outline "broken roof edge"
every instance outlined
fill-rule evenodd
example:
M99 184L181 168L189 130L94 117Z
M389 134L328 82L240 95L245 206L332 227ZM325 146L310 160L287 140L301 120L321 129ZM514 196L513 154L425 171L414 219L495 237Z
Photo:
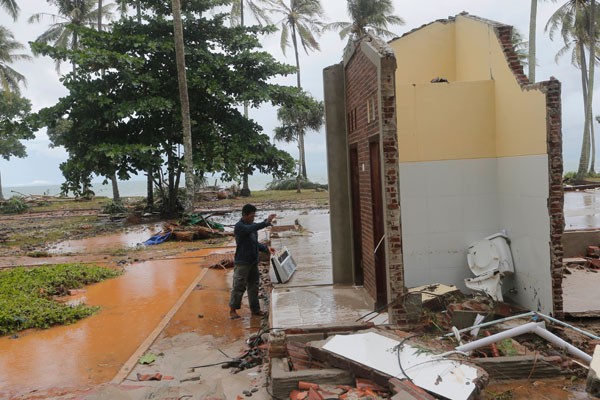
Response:
M349 39L348 43L344 49L342 62L345 68L356 53L356 51L359 47L366 46L381 58L391 58L395 59L395 54L393 50L386 41L375 35L370 33L367 33L356 40Z
M504 53L507 64L513 73L522 90L527 90L538 89L545 85L537 85L543 82L532 83L524 72L524 68L519 60L512 42L512 38L513 26L489 19L469 14L468 12L464 11L454 16L451 16L446 19L439 19L423 25L410 31L405 33L399 37L392 39L387 43L390 44L407 36L417 32L436 23L447 24L456 22L457 18L462 17L483 23L494 29L495 34ZM549 81L542 81L547 82L557 80L551 77Z

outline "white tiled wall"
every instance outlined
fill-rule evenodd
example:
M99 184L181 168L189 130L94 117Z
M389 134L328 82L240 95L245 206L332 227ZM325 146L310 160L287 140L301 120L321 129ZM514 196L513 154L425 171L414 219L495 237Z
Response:
M408 163L401 163L400 168L400 184L403 244L406 285L410 287L433 283L453 284L466 291L464 279L472 276L466 261L466 250L471 243L505 229L510 239L517 272L514 279L505 281L505 289L515 289L512 294L522 305L547 312L551 312L552 300L549 240L550 234L549 217L546 201L548 194L548 158L544 155L519 157Z

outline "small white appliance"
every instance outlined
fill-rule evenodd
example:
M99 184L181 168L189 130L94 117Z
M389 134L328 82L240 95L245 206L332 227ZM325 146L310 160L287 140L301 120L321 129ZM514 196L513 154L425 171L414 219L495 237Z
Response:
M495 301L503 301L502 288L502 278L514 274L514 265L508 237L502 233L498 233L487 237L472 244L468 248L468 252L467 257L468 265L475 277L471 278L465 279L465 284L469 289L486 293Z
M271 256L271 263L270 276L272 283L286 283L292 276L296 269L296 264L291 255L288 249L285 247Z

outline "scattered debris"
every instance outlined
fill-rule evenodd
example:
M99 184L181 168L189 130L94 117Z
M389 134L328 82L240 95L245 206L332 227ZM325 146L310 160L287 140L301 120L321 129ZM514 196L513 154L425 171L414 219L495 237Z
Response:
M149 365L155 362L156 361L158 356L156 354L152 353L145 353L138 361L138 363L144 365Z
M140 381L161 381L163 377L162 374L158 373L150 374L145 374L137 373L137 380Z

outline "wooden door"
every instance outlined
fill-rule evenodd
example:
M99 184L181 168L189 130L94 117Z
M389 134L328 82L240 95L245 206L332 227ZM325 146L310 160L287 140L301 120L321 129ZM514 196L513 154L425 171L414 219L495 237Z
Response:
M350 160L351 188L352 214L354 262L354 283L361 286L364 282L362 248L362 236L361 211L360 195L358 151L356 146L351 148L349 156Z

